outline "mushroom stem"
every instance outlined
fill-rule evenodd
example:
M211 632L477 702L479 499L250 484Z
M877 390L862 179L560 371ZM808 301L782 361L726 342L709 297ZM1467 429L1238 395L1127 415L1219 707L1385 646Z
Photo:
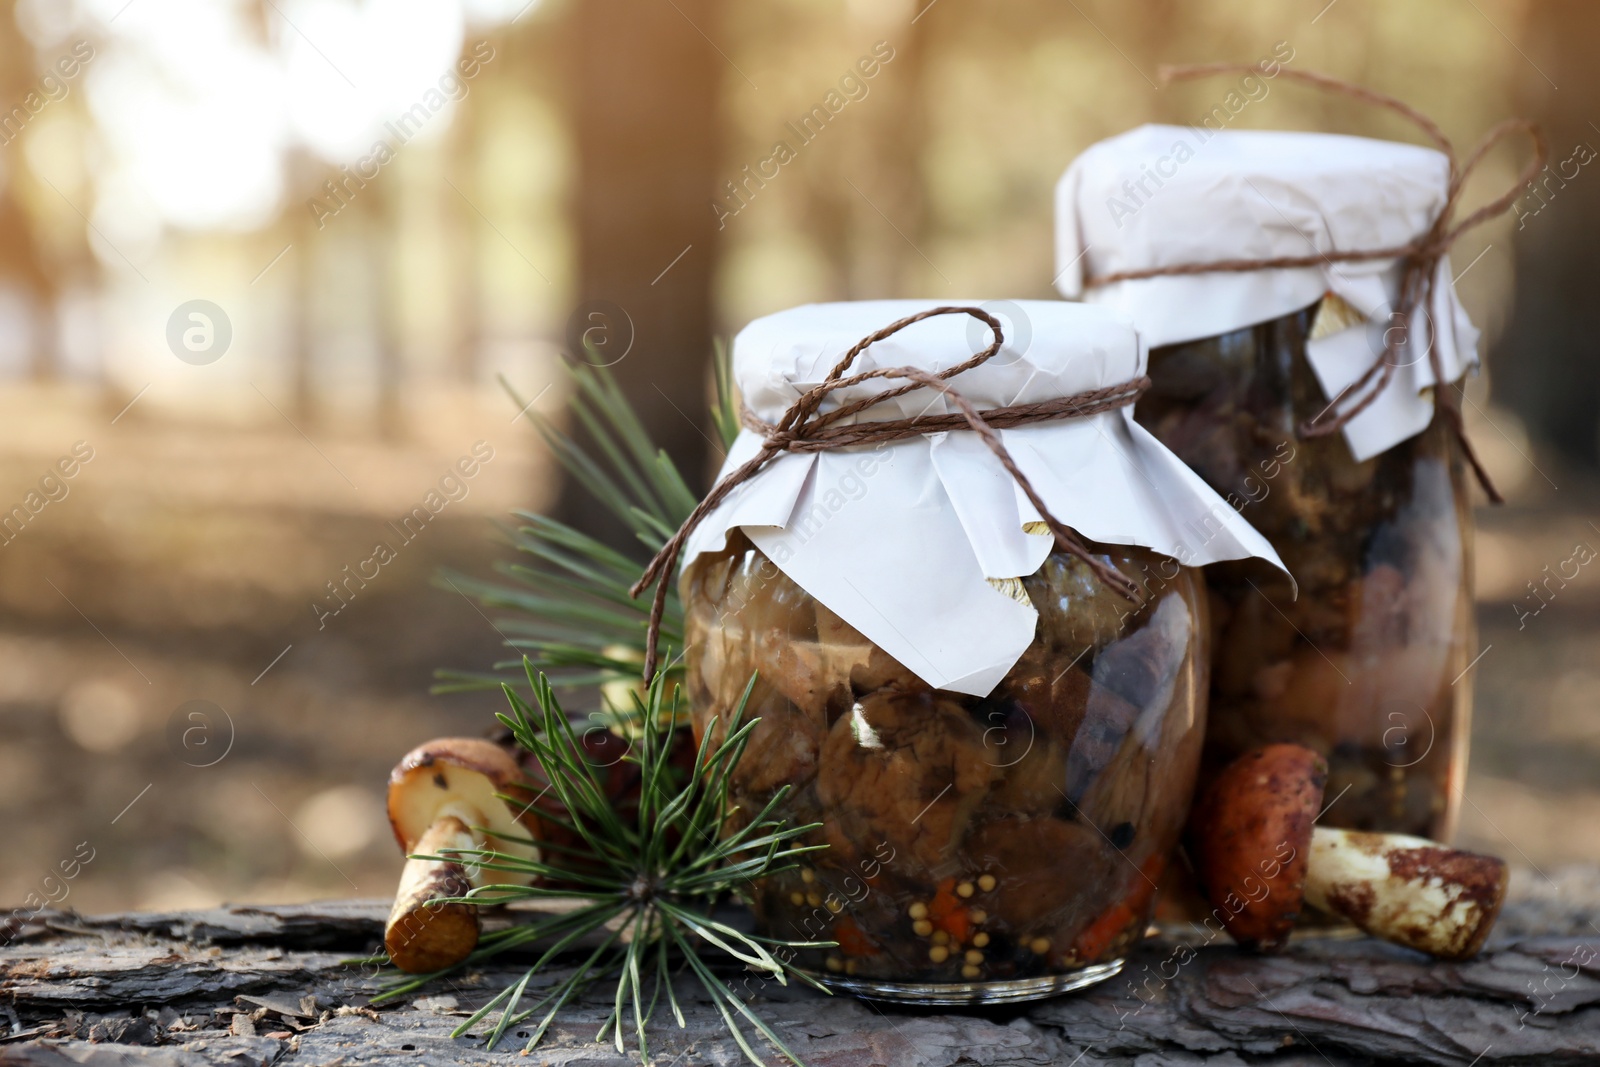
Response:
M461 863L407 858L394 905L386 925L385 944L393 964L407 973L425 973L439 970L459 962L475 948L481 930L477 907L467 903L435 903L442 898L463 896L473 887L465 868ZM440 814L414 845L413 851L420 855L438 855L444 849L471 849L479 847L467 822L455 814Z
M1398 834L1365 833L1319 826L1314 829L1305 888L1306 903L1346 919L1369 934L1446 959L1465 959L1478 952L1493 926L1507 889L1508 871L1505 862L1489 856L1449 849L1427 840Z

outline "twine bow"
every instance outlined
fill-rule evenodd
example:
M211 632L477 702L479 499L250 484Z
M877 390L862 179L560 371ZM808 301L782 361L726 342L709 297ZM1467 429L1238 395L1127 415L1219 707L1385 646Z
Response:
M648 625L644 680L652 680L657 664L657 646L670 576L686 542L698 524L732 492L785 452L813 453L856 445L892 441L927 433L966 429L977 433L1027 497L1051 531L1059 548L1083 561L1105 583L1135 604L1141 599L1137 585L1108 562L1094 555L1078 536L1053 516L1006 450L995 429L1101 413L1131 404L1150 386L1146 375L1123 383L1040 402L979 410L949 384L949 380L992 359L1005 342L1001 321L979 307L942 306L912 314L873 332L854 345L818 384L799 397L774 424L765 423L746 410L742 424L764 437L756 455L720 479L657 553L629 593L633 598L656 583ZM991 328L994 341L968 360L936 373L908 366L845 374L863 350L919 321L946 314L967 314ZM957 413L839 424L843 419L920 388L934 389L961 410ZM832 394L878 377L903 383L823 413L820 406Z
M1408 339L1409 324L1416 309L1429 307L1440 261L1461 234L1506 211L1544 166L1547 148L1537 126L1523 119L1507 119L1491 129L1461 163L1450 140L1434 121L1398 99L1356 84L1314 72L1282 69L1279 75L1395 112L1415 124L1450 161L1446 201L1429 229L1412 241L1387 248L1331 251L1302 256L1223 260L1121 272L1085 279L1086 287L1159 276L1309 267L1342 262L1400 259L1403 264L1400 295L1390 320L1397 325L1384 331L1385 348L1362 375L1339 392L1325 408L1298 428L1302 437L1313 438L1336 433L1375 401L1390 383L1397 368L1395 356ZM1529 134L1535 153L1513 187L1456 223L1453 218L1466 180L1492 147L1517 131ZM1449 423L1476 477L1494 504L1504 503L1468 441L1459 402L1445 378L1437 337L1431 335L1427 354L1435 381L1436 404ZM1238 62L1160 68L1163 84L1224 73L1259 73L1257 66ZM1353 397L1355 401L1341 410L1340 406Z

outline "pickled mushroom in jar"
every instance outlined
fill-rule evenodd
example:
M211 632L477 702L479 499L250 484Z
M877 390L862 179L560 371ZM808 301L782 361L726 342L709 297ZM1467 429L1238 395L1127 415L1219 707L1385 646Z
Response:
M697 654L691 657L689 688L693 705L709 714L696 714L697 733L715 716L712 744L720 744L748 686L743 721L763 720L750 736L740 766L743 787L765 793L785 783L809 781L815 775L817 750L828 723L828 696L817 669L816 618L812 598L769 564L763 569L750 555L716 559L687 577L688 596L699 602L729 605L715 620L691 616L688 634ZM849 695L846 688L835 695L841 700Z
M1069 794L1083 818L1104 829L1118 848L1126 849L1140 835L1158 841L1179 833L1194 781L1193 767L1198 763L1202 736L1191 720L1176 718L1168 710L1175 706L1195 706L1208 681L1205 658L1187 668L1190 634L1203 631L1204 600L1171 594L1152 606L1143 627L1108 649L1096 661L1093 674L1095 688L1090 698L1089 720L1103 725L1073 752L1084 758L1069 762ZM1155 757L1164 751L1178 754L1173 771L1160 771ZM1176 694L1180 684L1190 690L1183 697Z
M858 696L880 690L889 689L904 691L924 691L933 688L878 646L871 647L867 661L853 665L849 677L852 692Z
M817 638L823 683L831 694L857 691L855 680L859 672L867 672L866 684L859 686L859 692L885 687L889 679L881 677L891 665L905 674L910 675L845 620L819 601L816 605ZM830 710L836 715L845 709Z
M1093 690L1089 698L1089 727L1068 762L1067 797L1076 804L1090 784L1113 759L1113 755L1130 737L1134 746L1152 747L1187 653L1189 635L1194 619L1181 596L1168 596L1152 607L1143 625L1097 656L1092 667Z
M999 774L984 746L983 731L960 703L936 692L908 693L886 690L865 697L835 723L824 744L817 784L819 802L829 814L829 837L855 841L888 840L905 847L922 867L933 872L943 866L965 834L971 816Z
M984 822L975 829L969 851L976 867L998 872L991 910L1019 932L1079 928L1093 918L1099 902L1108 898L1117 881L1118 869L1124 861L1106 846L1099 832L1086 823L1053 818L1002 817ZM1072 886L1072 893L1061 892L1064 886Z
M1054 814L1063 804L1071 750L1080 742L1080 727L1087 715L1093 684L1088 673L1077 666L1059 667L1053 658L1032 647L992 695L978 704L972 713L982 727L985 747L993 763L1004 771L993 790L992 803L1024 815Z
M848 689L836 678L830 679L824 669L822 648L818 636L817 604L813 598L767 560L761 565L749 561L732 569L727 596L744 605L735 618L724 619L724 630L737 633L738 639L748 643L748 663L810 723L821 728L827 723L830 702L848 707Z
M1090 567L1078 557L1056 552L1048 557L1038 571L1023 582L1030 599L1040 614L1040 637L1046 648L1056 654L1065 654L1070 660L1102 648L1122 635L1135 608L1125 597L1102 582ZM1124 571L1136 570L1130 563L1150 554L1139 553L1119 561Z

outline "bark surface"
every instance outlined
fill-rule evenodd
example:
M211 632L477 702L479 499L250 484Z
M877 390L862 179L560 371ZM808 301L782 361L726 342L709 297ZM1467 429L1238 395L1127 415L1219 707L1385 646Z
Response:
M1366 939L1299 941L1278 957L1253 957L1218 943L1186 950L1173 941L1152 941L1131 956L1123 974L1085 992L1004 1011L919 1012L750 982L759 1009L812 1067L1091 1064L1140 1065L1459 1065L1600 1063L1600 871L1560 886L1523 885L1486 951L1471 962L1446 964ZM567 1012L530 1057L515 1030L491 1053L480 1034L451 1039L459 1022L521 972L516 960L440 982L403 1002L373 1010L365 1005L378 986L373 967L349 961L380 946L388 901L345 902L89 917L47 911L0 934L0 1064L180 1067L203 1064L439 1064L521 1063L597 1067L639 1062L591 1040L606 1011L596 997ZM652 1030L653 1063L734 1065L745 1061L702 992L691 980L678 984L688 1026L679 1031L664 1012Z

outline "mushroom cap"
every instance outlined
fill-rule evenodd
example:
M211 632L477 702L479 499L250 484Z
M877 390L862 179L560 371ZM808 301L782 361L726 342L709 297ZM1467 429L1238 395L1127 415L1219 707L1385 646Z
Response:
M418 746L401 759L390 774L387 804L391 827L402 850L409 853L431 825L442 816L453 815L468 825L487 827L493 835L476 835L481 846L530 859L538 859L537 848L496 835L530 836L528 831L517 819L524 805L512 806L495 794L527 795L521 770L514 758L499 745L477 738L439 738ZM492 872L494 882L519 881L516 872ZM469 867L474 884L480 884L479 876Z
M1285 945L1303 906L1315 819L1319 813L1328 773L1327 762L1313 750L1295 744L1273 744L1238 757L1216 777L1192 812L1187 838L1197 874L1217 917L1236 942L1245 947L1271 952Z

